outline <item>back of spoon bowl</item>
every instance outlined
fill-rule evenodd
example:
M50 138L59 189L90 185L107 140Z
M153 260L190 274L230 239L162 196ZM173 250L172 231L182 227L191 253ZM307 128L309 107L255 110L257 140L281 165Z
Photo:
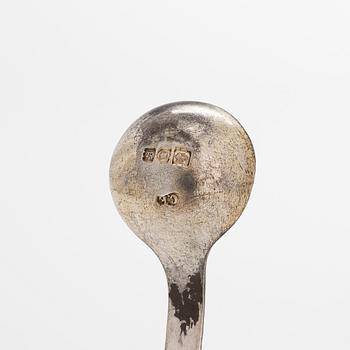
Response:
M200 350L202 341L204 304L205 267L208 253L213 244L236 222L247 204L254 181L255 169L255 157L252 144L246 132L236 119L221 108L208 104L196 102L177 102L158 107L145 114L129 127L119 142L113 154L110 169L110 183L113 199L120 214L132 231L150 247L158 256L165 270L169 288L169 303L166 342L166 350Z

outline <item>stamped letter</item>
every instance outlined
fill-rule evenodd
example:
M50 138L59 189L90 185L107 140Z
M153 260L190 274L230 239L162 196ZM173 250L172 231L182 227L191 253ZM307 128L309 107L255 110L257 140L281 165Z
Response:
M148 162L153 162L155 155L156 149L154 148L145 148L143 154L143 158L142 156L143 161Z

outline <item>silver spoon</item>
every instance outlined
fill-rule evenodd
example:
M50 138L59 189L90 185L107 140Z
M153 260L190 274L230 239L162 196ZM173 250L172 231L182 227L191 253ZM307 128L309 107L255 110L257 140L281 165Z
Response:
M238 219L246 205L252 188L255 172L255 160L254 151L249 137L237 120L224 110L209 104L194 102L177 102L157 107L144 115L133 123L121 138L113 154L110 169L110 182L112 195L119 213L134 233L146 243L158 256L165 270L169 288L169 299L166 344L166 350L200 350L202 341L204 310L204 293L206 260L211 247Z

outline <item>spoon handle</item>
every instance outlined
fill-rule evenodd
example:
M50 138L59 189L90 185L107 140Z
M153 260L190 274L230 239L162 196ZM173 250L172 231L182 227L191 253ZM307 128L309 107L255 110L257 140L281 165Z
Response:
M165 350L201 350L202 342L204 314L205 280L205 268L206 262L204 261L199 268L195 269L195 272L190 274L183 269L175 269L169 273L169 269L167 275L169 291L168 314L166 338L166 345Z

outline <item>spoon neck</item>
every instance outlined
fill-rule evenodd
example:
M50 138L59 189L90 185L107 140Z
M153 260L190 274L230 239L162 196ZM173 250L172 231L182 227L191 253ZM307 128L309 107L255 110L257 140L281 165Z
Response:
M171 273L167 273L168 279L169 294L168 313L166 344L166 350L201 350L203 329L204 311L205 273L205 261L189 274L188 267L179 268Z

